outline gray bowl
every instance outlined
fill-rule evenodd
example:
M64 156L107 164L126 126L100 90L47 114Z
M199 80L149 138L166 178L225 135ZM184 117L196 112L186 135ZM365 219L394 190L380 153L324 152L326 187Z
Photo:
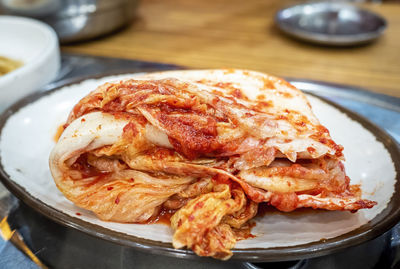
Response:
M355 6L343 3L323 2L318 3L309 3L292 6L278 11L275 17L275 21L279 28L285 33L299 39L318 44L337 46L346 46L364 44L372 41L380 36L386 28L386 20L380 16L372 12L361 9Z
M44 21L53 27L62 43L66 43L91 39L111 32L131 22L134 17L139 0L56 0L34 1L16 1L0 0L0 14L24 16L30 17Z

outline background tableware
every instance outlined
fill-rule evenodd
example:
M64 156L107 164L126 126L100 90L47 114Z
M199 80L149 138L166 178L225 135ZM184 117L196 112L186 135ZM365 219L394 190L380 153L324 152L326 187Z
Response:
M384 18L370 11L365 10L349 4L337 2L318 2L314 3L307 3L288 7L278 11L275 17L275 21L279 28L285 33L296 38L313 43L326 45L341 46L357 45L367 43L377 38L385 31L387 23Z
M0 13L25 16L36 18L42 20L52 26L58 34L61 42L68 42L84 40L108 33L130 22L134 16L139 0L82 0L78 1L74 0L37 0L33 1L19 0L0 0Z
M23 17L5 16L0 16L0 55L22 61L23 65L15 70L8 73L0 77L0 111L4 110L5 108L24 96L36 90L40 87L53 80L57 75L60 65L60 55L58 41L57 37L53 29L47 25L39 21Z

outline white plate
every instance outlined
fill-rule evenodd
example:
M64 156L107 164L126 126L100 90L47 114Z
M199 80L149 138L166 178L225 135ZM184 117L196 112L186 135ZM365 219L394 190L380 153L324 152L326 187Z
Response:
M399 186L398 181L400 155L397 144L382 131L365 120L349 112L344 113L336 107L312 96L308 96L315 113L322 123L329 129L334 140L345 147L344 154L347 160L345 164L347 173L350 177L352 184L360 184L363 191L363 198L377 201L378 205L371 209L358 211L357 213L308 210L290 213L273 212L265 216L256 218L257 225L251 232L257 237L238 242L233 258L240 259L264 261L294 259L321 255L374 238L389 229L400 219L400 196L392 194L398 193ZM96 236L130 246L147 249L152 252L182 257L193 257L192 251L184 250L174 250L171 244L172 232L168 226L157 224L147 225L106 222L99 220L90 212L76 207L59 192L52 179L48 166L49 154L55 143L54 136L58 126L64 123L71 108L84 96L98 85L104 82L134 75L122 75L85 81L58 89L49 93L42 93L31 96L18 103L5 112L0 125L1 131L0 142L1 172L4 178L3 182L20 198L38 211L59 222Z

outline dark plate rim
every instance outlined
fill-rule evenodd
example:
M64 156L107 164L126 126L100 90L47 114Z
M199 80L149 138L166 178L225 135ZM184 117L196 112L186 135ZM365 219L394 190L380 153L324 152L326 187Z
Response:
M330 239L290 247L268 248L234 249L232 260L260 262L275 262L309 258L331 254L345 248L360 244L376 238L390 229L400 220L400 147L391 136L365 118L322 97L311 94L343 112L352 119L358 122L369 131L383 144L390 154L397 174L396 178L395 191L387 207L372 220L366 224L346 234ZM73 228L99 238L153 254L160 254L173 257L202 260L206 259L198 256L190 250L184 249L174 249L171 244L141 238L110 230L101 226L89 223L75 217L66 214L44 203L26 192L24 188L12 181L2 165L0 153L0 179L5 186L22 201L36 211L62 225ZM89 76L57 82L54 88L44 92L36 92L22 99L5 110L0 117L0 139L7 120L23 107L59 90L64 87L81 82L89 78L98 78L112 75L129 74L129 71L121 73L106 73L96 76Z
M296 38L315 43L329 45L344 46L362 44L367 43L376 39L383 34L387 27L387 20L378 14L368 10L361 8L357 6L345 3L323 2L315 2L313 3L308 3L298 4L286 7L281 9L276 12L274 19L275 23L281 31ZM380 27L374 31L364 32L352 35L328 34L312 32L305 30L302 28L293 28L286 23L282 16L285 11L305 6L311 6L319 6L326 5L336 7L343 7L353 9L367 14L374 17L382 23Z

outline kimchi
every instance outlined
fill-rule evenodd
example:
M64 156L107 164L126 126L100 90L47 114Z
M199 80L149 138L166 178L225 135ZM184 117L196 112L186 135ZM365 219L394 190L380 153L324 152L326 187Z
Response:
M175 71L147 74L129 79L105 84L100 86L76 104L69 115L62 134L50 156L50 168L56 184L62 193L77 206L92 211L102 220L131 223L145 223L155 219L161 214L170 213L170 225L174 232L172 242L175 248L190 247L196 254L225 260L232 256L232 251L237 241L250 237L251 219L256 216L259 203L266 203L281 211L288 212L304 207L317 209L354 211L375 206L375 202L362 199L360 187L351 185L344 168L343 147L333 141L327 129L320 124L304 94L284 80L262 73L240 70L205 70L201 71Z

